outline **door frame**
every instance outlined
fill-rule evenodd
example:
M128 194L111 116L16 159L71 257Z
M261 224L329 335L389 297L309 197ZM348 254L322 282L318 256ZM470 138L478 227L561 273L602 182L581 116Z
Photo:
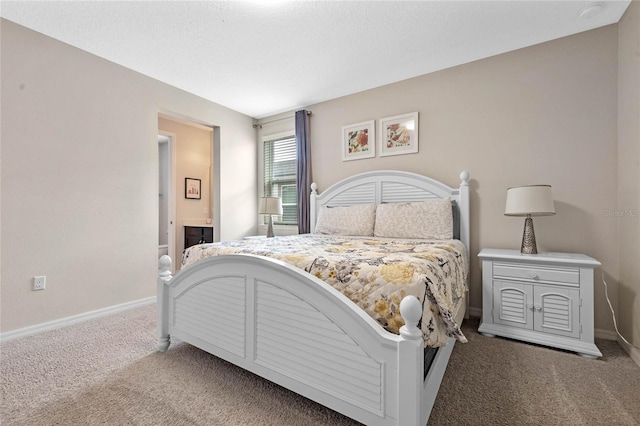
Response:
M211 203L210 210L213 216L214 232L214 242L220 241L220 197L221 191L220 178L221 162L220 149L221 143L220 139L221 135L221 130L220 126L210 125L213 130L212 135L212 166L210 179L211 185Z
M167 211L168 225L168 253L172 260L175 260L175 237L176 233L175 229L176 206L175 199L175 154L176 134L164 131L158 129L157 133L168 138L168 166L168 192L167 197L168 207ZM171 266L171 272L175 273L175 261L173 261Z

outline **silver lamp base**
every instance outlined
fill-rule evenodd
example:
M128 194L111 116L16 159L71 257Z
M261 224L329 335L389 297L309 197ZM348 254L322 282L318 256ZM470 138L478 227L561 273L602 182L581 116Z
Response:
M272 216L270 214L269 216L269 220L267 232L267 238L271 238L274 237L273 228Z
M537 248L532 218L531 215L527 215L525 222L522 241L521 248L521 253L526 254L537 254Z

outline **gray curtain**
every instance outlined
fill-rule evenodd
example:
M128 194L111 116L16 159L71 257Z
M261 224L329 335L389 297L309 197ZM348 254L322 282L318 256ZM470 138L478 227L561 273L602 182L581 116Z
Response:
M297 160L297 187L298 209L298 226L300 234L310 233L310 204L311 168L311 152L309 136L309 126L310 122L309 113L305 110L301 110L295 112L295 127Z

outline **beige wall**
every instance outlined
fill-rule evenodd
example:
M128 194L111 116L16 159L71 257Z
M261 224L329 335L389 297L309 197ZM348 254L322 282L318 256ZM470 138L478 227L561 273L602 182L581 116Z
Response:
M472 179L471 307L481 309L481 270L476 254L483 247L520 249L524 219L503 216L507 187L542 182L552 185L557 215L534 219L539 251L581 252L599 259L603 266L597 269L595 296L596 303L595 324L598 329L612 330L612 322L604 297L601 272L605 272L613 300L617 306L618 250L616 221L606 216L606 211L617 209L617 26L613 25L535 46L307 107L312 112L311 129L313 176L321 191L338 180L354 173L379 169L400 169L429 175L452 186L457 186L459 171L468 170ZM414 154L341 162L341 126L374 119L377 125L381 118L415 111L419 112L420 153Z
M174 183L176 192L174 197L175 207L175 252L171 256L175 259L179 259L184 248L184 231L183 222L187 220L192 222L197 221L204 224L207 218L212 218L211 209L211 169L213 162L212 143L213 129L208 130L201 127L197 127L164 118L158 118L158 129L175 135L174 145L175 165ZM184 195L185 178L201 179L201 199L186 199Z
M622 214L612 219L617 222L619 239L620 285L619 292L619 321L621 333L636 347L640 347L640 1L632 1L624 16L618 25L619 49L618 68L618 134L619 142L618 159L619 163L618 174L618 210ZM640 360L640 351L635 350L636 360Z
M1 331L6 332L156 295L158 224L158 168L157 137L159 112L179 115L203 123L220 126L220 203L221 239L235 238L256 232L256 137L251 118L169 86L7 21L1 20L1 185ZM47 290L38 292L30 290L34 275L47 275Z

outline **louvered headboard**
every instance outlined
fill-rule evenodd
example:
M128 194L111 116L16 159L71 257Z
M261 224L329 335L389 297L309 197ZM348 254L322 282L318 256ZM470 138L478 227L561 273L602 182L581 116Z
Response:
M345 206L359 204L423 201L428 199L451 198L454 202L454 235L464 243L467 248L467 256L470 250L469 213L469 173L463 170L459 176L461 181L458 188L453 188L431 178L414 173L402 171L385 170L357 174L338 182L319 195L316 183L312 184L310 221L312 233L315 229L316 221L319 210L322 206Z

